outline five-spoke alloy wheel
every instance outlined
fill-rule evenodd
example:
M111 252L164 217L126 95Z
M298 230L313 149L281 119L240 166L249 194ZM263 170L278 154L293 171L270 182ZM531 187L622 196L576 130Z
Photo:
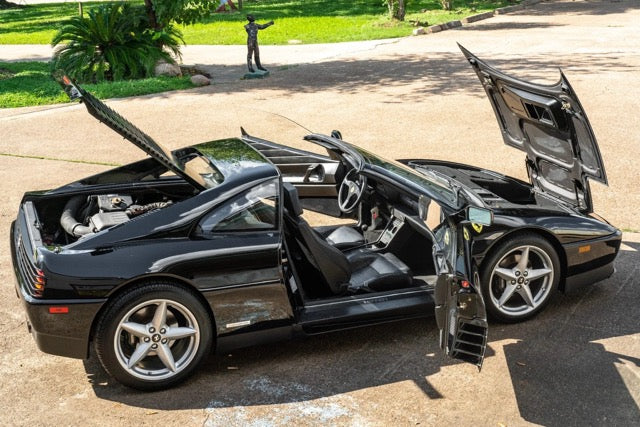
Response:
M518 322L531 317L541 310L549 301L559 281L559 259L552 245L542 237L532 234L513 236L502 242L489 256L485 261L482 272L481 282L485 304L489 313L496 319L507 322Z
M208 353L212 342L212 324L209 314L197 297L190 290L171 283L151 283L127 290L112 301L101 317L96 330L96 348L98 356L103 366L108 373L124 384L137 389L152 390L169 387L186 378Z

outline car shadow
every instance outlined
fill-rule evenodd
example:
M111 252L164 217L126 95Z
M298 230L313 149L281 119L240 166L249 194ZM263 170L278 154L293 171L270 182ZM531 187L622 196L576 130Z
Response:
M442 397L424 377L439 371L443 360L437 348L437 329L433 318L407 321L336 333L269 345L265 345L239 350L229 354L211 356L192 379L178 387L184 399L174 397L176 389L146 394L133 391L118 384L107 376L94 358L85 361L85 369L98 397L156 409L173 409L248 406L306 401L382 384L411 380L430 398L437 399Z
M518 12L519 15L540 15L544 16L555 15L606 15L624 13L630 10L635 10L640 8L640 4L635 0L605 0L603 1L583 1L561 2L542 2L530 8Z
M519 342L505 345L504 350L520 413L525 420L547 426L610 424L615 425L640 425L640 348L636 340L640 331L640 313L637 309L640 299L638 291L640 267L639 263L640 243L625 242L616 264L617 271L610 279L557 297L543 315L531 322L531 327Z
M492 348L504 340L511 342L502 346L520 414L526 421L544 425L576 425L607 422L613 424L630 425L639 421L637 375L640 359L629 355L628 336L640 332L640 320L635 309L640 303L640 294L636 292L638 267L636 262L640 244L626 243L629 250L620 252L617 272L608 280L565 295L559 293L549 307L534 320L513 325L491 323L486 363L497 354ZM193 378L176 388L160 392L142 393L120 385L106 375L94 357L85 362L85 369L97 397L133 406L161 410L236 408L309 401L403 381L411 381L428 399L439 400L448 398L431 384L428 377L441 371L442 367L460 364L442 357L437 344L437 329L434 319L428 318L382 325L241 350L228 354L210 357Z

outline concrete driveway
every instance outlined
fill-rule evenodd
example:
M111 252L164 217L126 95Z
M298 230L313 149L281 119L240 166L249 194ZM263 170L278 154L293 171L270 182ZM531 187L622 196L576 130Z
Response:
M211 359L193 379L173 390L146 394L131 391L110 381L93 358L86 362L41 354L27 333L23 313L14 294L7 232L23 191L57 186L107 168L103 163L122 164L144 156L88 115L82 105L0 111L0 175L5 201L0 206L0 285L6 297L0 301L0 395L6 409L0 413L0 424L17 425L202 425L513 425L536 424L560 426L594 424L630 425L640 423L640 351L639 234L625 233L615 275L608 280L567 295L558 294L546 311L532 321L518 325L491 324L489 349L482 373L469 365L448 362L439 356L434 319L398 323L275 345L258 347ZM472 70L457 49L456 42L497 65L526 77L555 81L560 65L580 97L598 138L611 186L592 185L595 210L620 228L640 230L637 159L640 155L640 132L636 118L640 105L640 49L637 44L640 27L640 4L636 1L608 2L546 2L517 13L497 17L455 30L372 45L366 49L343 48L330 57L281 65L264 50L263 62L275 64L271 78L257 81L231 80L211 87L108 102L114 108L156 138L172 147L238 134L237 123L242 121L247 129L259 128L257 109L282 114L316 131L340 129L346 139L391 158L404 157L441 158L479 165L524 178L524 155L504 147L490 106ZM241 62L212 58L209 65L244 71Z

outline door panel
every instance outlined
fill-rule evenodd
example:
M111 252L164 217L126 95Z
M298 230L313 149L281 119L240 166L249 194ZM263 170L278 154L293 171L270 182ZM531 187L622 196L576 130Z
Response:
M446 355L481 367L483 362L487 337L487 327L486 316L482 315L484 311L484 305L480 294L464 289L453 275L441 275L436 284L436 319L440 332L440 346Z
M486 345L488 328L484 303L479 290L479 277L477 273L472 274L474 278L474 284L467 280L467 272L471 272L468 240L461 238L456 240L455 235L460 236L463 232L453 234L453 228L448 228L449 237L445 238L445 243L441 253L435 253L434 258L440 273L437 280L434 297L435 301L435 313L436 321L440 330L440 346L446 355L454 359L458 359L475 365L481 368L483 362ZM452 272L451 264L456 266L456 271ZM459 254L455 247L463 247Z
M335 175L340 164L339 162L328 157L312 152L290 147L248 135L243 135L243 140L249 144L278 167L283 177L283 181L290 182L296 186L300 197L326 197L337 196Z
M279 168L283 178L283 182L291 182L297 189L302 205L306 209L336 217L340 217L341 213L337 207L337 184L340 180L342 166L340 162L329 157L312 152L290 147L245 134L243 134L243 140L249 144Z

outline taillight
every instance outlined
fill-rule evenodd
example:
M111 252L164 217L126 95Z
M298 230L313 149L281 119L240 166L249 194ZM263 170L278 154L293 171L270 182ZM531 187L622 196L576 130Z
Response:
M43 293L46 283L46 278L43 270L39 269L36 269L36 274L34 278L34 282L33 284L35 288L37 293L41 295Z

